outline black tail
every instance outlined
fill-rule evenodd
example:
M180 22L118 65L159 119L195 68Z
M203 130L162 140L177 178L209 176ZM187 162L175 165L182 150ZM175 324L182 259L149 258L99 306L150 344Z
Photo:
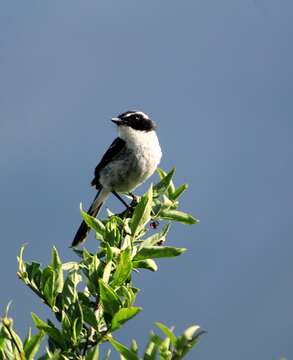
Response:
M77 231L73 240L71 247L75 247L79 245L84 242L90 229L87 224L83 221ZM97 202L99 202L98 198L101 191L101 189L100 189L97 194L87 213L95 218L103 204L103 201L99 203Z

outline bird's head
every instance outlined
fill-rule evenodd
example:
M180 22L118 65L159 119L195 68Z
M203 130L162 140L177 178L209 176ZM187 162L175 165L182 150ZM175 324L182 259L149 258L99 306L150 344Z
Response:
M147 132L154 130L155 130L156 126L154 122L150 119L148 115L141 111L128 111L121 114L117 117L116 118L112 118L112 122L114 122L117 126L121 126L130 127L135 130Z

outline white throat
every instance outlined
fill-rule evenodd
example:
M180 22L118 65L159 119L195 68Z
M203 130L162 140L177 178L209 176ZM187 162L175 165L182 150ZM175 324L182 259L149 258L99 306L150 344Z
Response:
M134 153L144 161L146 161L148 169L147 173L150 173L147 177L153 173L157 167L160 162L162 154L158 138L156 132L153 130L147 132L143 131L136 130L128 126L119 126L119 134L120 138L126 142L126 146L134 151Z
M119 134L119 137L125 141L127 145L131 147L135 147L139 145L145 145L149 144L150 145L154 145L158 144L158 139L155 131L154 130L148 131L144 131L136 130L128 126L122 126L124 125L120 126L119 126L118 130Z

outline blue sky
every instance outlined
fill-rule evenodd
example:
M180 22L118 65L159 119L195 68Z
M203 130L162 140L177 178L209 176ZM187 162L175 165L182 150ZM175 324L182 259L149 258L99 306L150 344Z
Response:
M21 2L12 0L0 3L0 157L1 175L0 236L2 243L0 269L2 276L0 307L13 298L12 314L17 328L22 334L30 323L31 310L45 317L47 313L34 296L16 277L16 255L21 244L28 241L27 258L47 263L51 246L57 245L64 261L74 256L68 248L80 220L78 207L81 200L86 206L94 195L89 185L95 165L116 134L110 118L128 109L137 108L149 113L158 124L158 131L164 154L161 165L165 169L177 166L176 181L190 183L189 191L182 202L182 207L201 219L201 223L193 227L173 226L169 244L188 247L188 252L179 259L162 261L158 274L143 273L136 281L143 290L138 299L138 305L144 306L144 312L127 327L127 334L120 334L118 338L127 343L133 336L143 345L156 320L175 326L179 332L192 323L199 323L208 333L188 359L278 359L282 356L293 358L292 336L293 326L292 198L293 114L292 90L293 78L292 19L293 1L236 0L134 1L54 0ZM107 205L115 210L120 210L120 204L112 198ZM89 247L94 247L94 241L89 239Z

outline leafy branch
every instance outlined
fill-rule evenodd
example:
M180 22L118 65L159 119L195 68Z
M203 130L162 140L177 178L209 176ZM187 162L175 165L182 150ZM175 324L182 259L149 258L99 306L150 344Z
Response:
M133 360L154 360L158 358L165 360L178 360L183 358L198 341L203 332L198 326L189 327L181 336L176 336L172 329L161 323L156 324L162 333L163 337L152 332L146 348L142 356L139 355L138 345L134 340L129 348L117 341L114 336L115 332L140 312L142 308L134 305L139 289L133 285L133 273L145 270L158 271L157 259L176 257L184 253L187 249L165 245L172 221L190 225L199 222L193 216L178 209L180 196L186 191L188 185L184 184L176 188L172 180L175 169L166 174L161 168L158 172L160 180L133 203L133 212L127 211L116 215L110 212L105 220L93 218L81 209L81 216L94 233L99 245L95 253L90 253L87 249L73 250L79 259L63 264L56 248L52 248L51 262L43 268L38 262L28 262L23 259L24 245L21 249L18 258L18 276L51 310L55 316L53 320L45 321L32 312L32 319L39 333L32 335L30 330L23 344L13 329L13 323L7 314L2 318L0 328L0 359L34 359L46 334L48 341L46 353L38 359L58 359L67 360L74 359L87 360L100 359L99 348L104 342L110 342L122 359Z

